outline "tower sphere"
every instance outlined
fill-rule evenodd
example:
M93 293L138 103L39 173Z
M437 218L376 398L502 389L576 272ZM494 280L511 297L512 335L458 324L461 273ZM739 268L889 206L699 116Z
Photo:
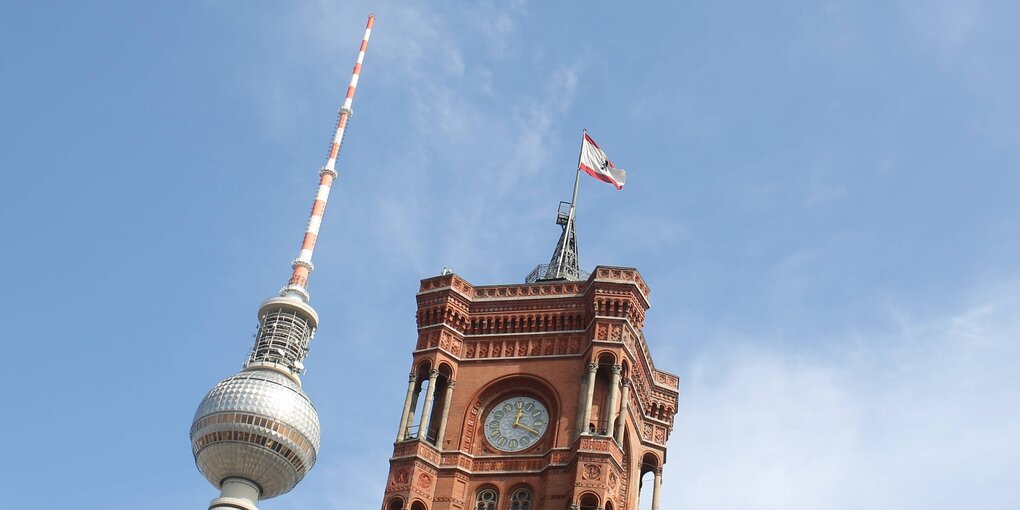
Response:
M213 485L218 486L227 478L241 478L258 484L261 500L287 493L299 483L315 462L320 440L319 422L315 408L300 386L291 377L272 369L259 368L241 372L218 383L206 396L198 407L190 433L193 452L198 468Z

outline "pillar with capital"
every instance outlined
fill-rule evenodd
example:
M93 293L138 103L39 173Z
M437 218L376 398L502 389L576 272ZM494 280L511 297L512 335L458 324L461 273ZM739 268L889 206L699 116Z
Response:
M577 424L576 437L583 433L584 429L584 425L582 422L585 400L587 393L587 383L588 385L587 371L579 377L579 388L577 406L575 417L575 421Z
M448 380L446 384L443 409L440 424L436 441L436 445L440 451L443 449L442 441L445 434L450 406L452 400L454 387L456 383Z
M652 499L651 510L659 510L660 497L662 478L662 469L660 465L654 472L654 481Z
M403 441L406 437L407 432L409 415L412 411L412 401L415 395L414 392L417 380L417 374L413 372L409 374L408 381L408 387L406 395L397 435L396 442Z
M595 378L598 367L598 363L588 363L588 381L585 390L586 391L585 400L581 422L580 422L582 434L588 426L591 415L591 411L595 385Z
M604 435L613 436L615 430L616 412L616 407L619 394L619 389L622 370L622 365L611 365L612 374L610 384L610 390L606 415L606 426Z
M418 433L419 440L427 442L427 435L434 404L434 397L437 379L439 374L438 370L432 369L429 374L429 385L426 394L426 399L422 411L422 415Z
M621 394L621 406L619 415L616 423L615 438L618 443L622 446L623 445L627 412L628 412L630 383L629 379L624 379L620 382L622 387Z

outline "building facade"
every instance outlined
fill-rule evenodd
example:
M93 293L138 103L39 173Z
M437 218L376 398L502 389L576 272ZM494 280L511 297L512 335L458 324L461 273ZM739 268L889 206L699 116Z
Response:
M636 269L599 266L585 281L549 281L527 284L476 286L451 273L422 280L417 299L417 341L382 505L383 510L531 510L637 510L640 497L652 497L652 508L658 508L666 446L677 407L679 377L654 367L642 330L649 303L649 289ZM651 490L639 489L644 474L653 473Z

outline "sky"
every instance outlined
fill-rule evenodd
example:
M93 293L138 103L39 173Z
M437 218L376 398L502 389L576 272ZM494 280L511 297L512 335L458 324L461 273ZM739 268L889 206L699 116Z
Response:
M414 317L418 281L447 267L476 285L516 283L553 253L557 203L570 197L582 128L630 175L622 192L587 177L581 182L577 223L581 265L636 266L652 288L645 334L657 367L681 375L680 404L664 471L663 510L1020 508L1020 144L1020 7L1006 1L630 2L318 2L9 2L0 7L0 89L4 102L0 134L0 277L7 287L0 300L7 317L0 343L11 356L0 373L4 400L0 432L6 440L0 472L1 508L204 508L218 493L195 469L187 435L196 405L216 382L236 372L248 355L258 304L286 284L368 12L378 15L316 254L310 301L323 317L302 378L322 421L323 439L317 465L292 493L260 504L264 510L379 508L416 336Z

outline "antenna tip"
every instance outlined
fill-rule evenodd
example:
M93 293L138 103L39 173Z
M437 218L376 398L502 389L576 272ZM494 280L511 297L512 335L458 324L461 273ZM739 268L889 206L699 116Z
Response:
M365 28L372 28L373 25L376 17L374 13L370 13L368 18L367 27Z

